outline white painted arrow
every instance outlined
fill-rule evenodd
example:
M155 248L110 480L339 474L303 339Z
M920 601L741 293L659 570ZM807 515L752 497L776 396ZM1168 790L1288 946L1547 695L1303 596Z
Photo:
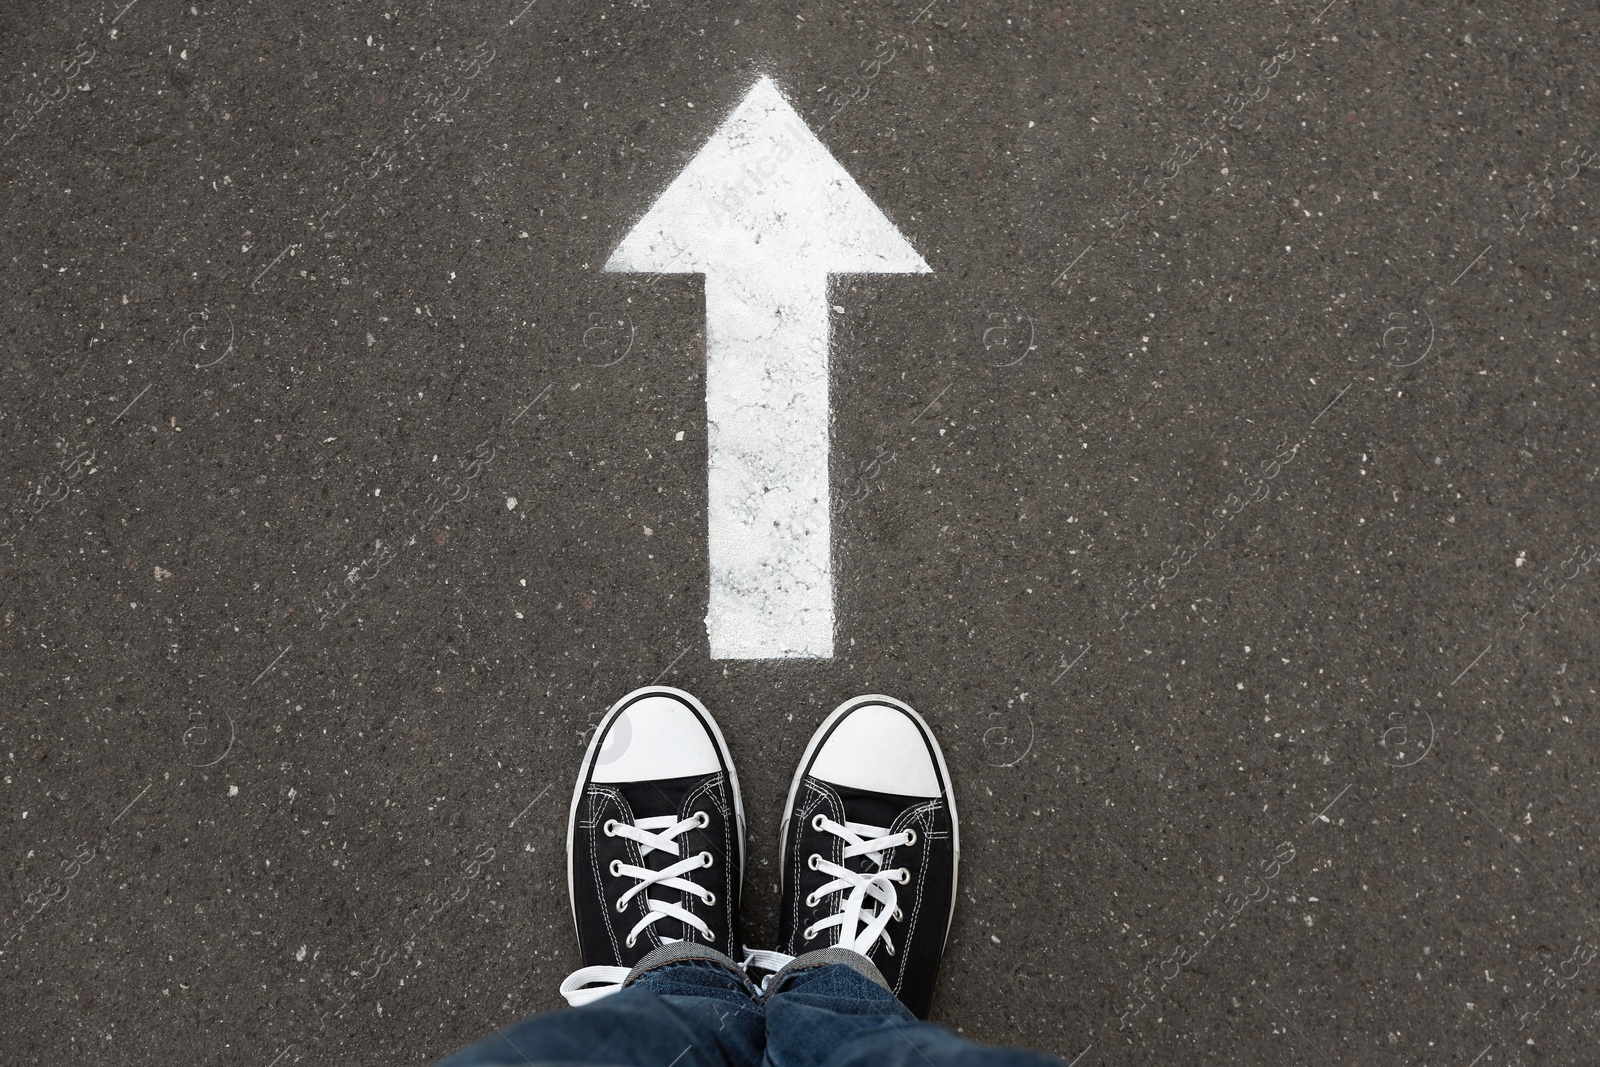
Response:
M832 656L834 623L828 476L829 408L829 275L844 273L928 273L929 266L819 141L769 78L762 78L620 244L604 267L608 271L704 274L707 315L708 514L710 589L707 623L712 657L745 659Z

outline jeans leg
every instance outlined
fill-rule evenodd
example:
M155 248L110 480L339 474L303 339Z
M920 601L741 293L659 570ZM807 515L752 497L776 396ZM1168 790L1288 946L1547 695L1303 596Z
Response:
M611 1067L754 1067L761 1062L765 1043L763 1014L756 1001L759 992L731 961L716 950L679 942L654 951L633 970L623 990L583 1006L561 1009L528 1017L440 1061L435 1067L557 1067L561 1065L605 1065Z
M940 1026L919 1020L888 991L870 960L832 947L801 956L776 976L764 1001L766 1021L766 1067L1057 1067L1063 1067L1062 1060L1042 1054L975 1044Z

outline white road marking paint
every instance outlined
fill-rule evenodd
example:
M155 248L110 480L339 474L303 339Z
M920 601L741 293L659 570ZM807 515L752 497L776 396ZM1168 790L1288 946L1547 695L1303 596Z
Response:
M845 273L931 273L930 267L808 128L770 79L763 77L624 239L605 265L605 271L704 274L707 315L708 512L710 591L707 625L712 657L728 659L832 657L834 621L828 476L829 275Z

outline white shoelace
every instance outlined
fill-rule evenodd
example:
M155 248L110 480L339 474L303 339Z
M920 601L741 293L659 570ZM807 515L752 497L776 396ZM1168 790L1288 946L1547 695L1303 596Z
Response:
M834 945L867 955L880 937L890 956L896 951L886 931L889 921L903 917L897 905L896 884L904 884L910 880L910 869L882 870L884 849L915 844L917 831L909 828L896 834L882 827L848 821L841 824L818 812L811 825L814 829L834 834L846 842L841 858L845 860L865 856L879 869L866 873L836 864L815 853L808 857L808 866L833 877L804 900L807 907L814 907L827 894L846 889L837 912L812 924L800 933L804 940L810 940L827 927L840 927ZM777 971L795 958L781 952L747 949L743 967ZM877 904L875 912L867 909L869 899ZM773 975L768 975L761 984L766 989Z
M648 894L654 886L695 894L708 906L716 904L715 893L681 877L690 872L713 864L712 854L704 851L695 856L682 858L659 871L614 860L608 872L614 877L630 877L638 881L614 902L604 902L621 912L636 895L645 894L646 913L625 938L626 947L634 947L640 934L658 920L671 917L699 931L709 942L711 929L703 920L674 902L659 900ZM664 851L676 857L683 851L676 838L689 829L708 825L709 817L700 811L682 821L671 815L642 818L631 824L608 819L602 830L607 836L622 837L639 842L641 861L653 851ZM560 991L571 1006L578 1006L619 991L631 968L626 967L595 965L574 970L560 985ZM662 936L664 944L682 940Z

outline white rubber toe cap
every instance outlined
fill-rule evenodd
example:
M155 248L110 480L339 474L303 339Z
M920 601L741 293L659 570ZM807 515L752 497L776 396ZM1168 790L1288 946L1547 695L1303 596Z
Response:
M636 782L697 776L718 772L721 768L715 741L696 713L682 702L669 696L654 694L637 699L619 712L609 726L597 755L591 781L599 783Z
M865 704L850 711L830 731L811 765L809 775L825 782L844 787L902 796L935 797L942 795L936 761L918 725L900 709L880 704Z

